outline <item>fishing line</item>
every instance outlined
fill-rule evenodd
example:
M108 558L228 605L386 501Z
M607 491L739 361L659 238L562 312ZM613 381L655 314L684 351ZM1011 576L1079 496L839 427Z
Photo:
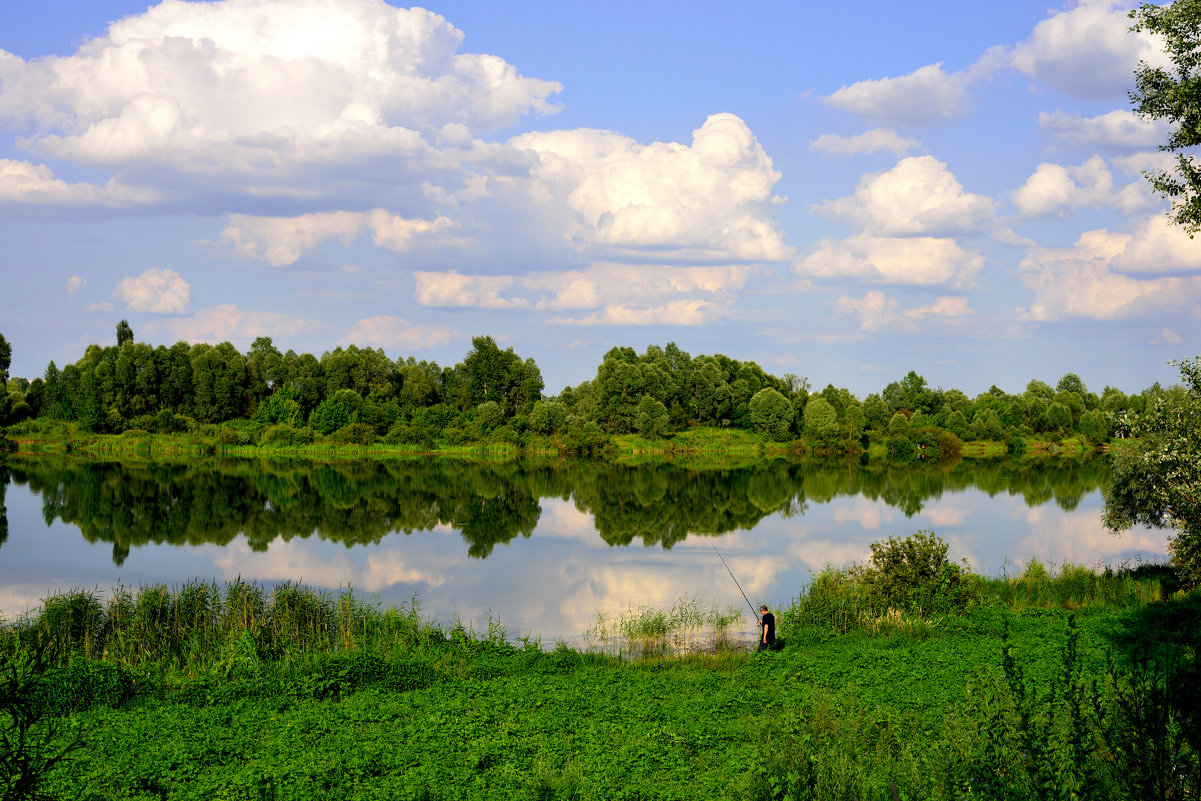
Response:
M720 553L711 542L711 546L720 559L746 601L757 621L760 620L758 613L745 594L736 578Z

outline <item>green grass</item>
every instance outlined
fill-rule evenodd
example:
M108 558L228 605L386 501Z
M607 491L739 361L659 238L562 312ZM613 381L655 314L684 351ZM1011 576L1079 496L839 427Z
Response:
M1169 745L1168 729L1150 723L1196 707L1197 668L1192 644L1201 633L1201 595L1172 593L1152 568L1086 575L1073 565L1051 570L1032 564L1016 576L978 581L976 599L963 613L875 626L840 622L865 596L846 575L831 570L780 617L785 651L756 655L734 651L632 660L508 640L499 622L480 633L422 622L415 604L386 610L292 584L270 591L241 583L114 591L107 601L79 591L49 598L41 612L0 629L0 656L7 666L34 640L56 639L52 662L30 695L65 737L82 734L84 747L45 774L42 789L54 796L88 799L303 798L892 799L892 784L908 799L1097 797L1119 799L1152 798L1137 781L1151 762L1138 744ZM656 641L678 631L730 624L733 610L708 609L683 598L670 610L638 609L597 621L612 638ZM1195 743L1179 742L1171 758L1172 797L1191 798L1179 782L1201 774Z

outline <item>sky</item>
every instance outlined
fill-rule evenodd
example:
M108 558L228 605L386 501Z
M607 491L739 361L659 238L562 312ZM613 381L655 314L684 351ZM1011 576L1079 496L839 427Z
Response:
M449 365L462 360L474 336L487 335L540 365L549 395L590 378L610 347L675 343L693 355L718 353L866 395L916 369L934 387L1020 392L1032 378L1052 383L1073 371L1095 392L1110 384L1130 393L1177 377L1169 361L1201 353L1201 245L1173 227L1140 172L1164 164L1165 126L1132 116L1128 96L1137 62L1167 64L1159 42L1129 31L1128 2L1010 2L678 3L447 2L409 9L374 0L67 0L0 4L0 329L13 348L11 375L31 378L79 359L88 343L113 343L119 319L152 344L230 341L243 352L261 335L282 349L318 354L349 343Z

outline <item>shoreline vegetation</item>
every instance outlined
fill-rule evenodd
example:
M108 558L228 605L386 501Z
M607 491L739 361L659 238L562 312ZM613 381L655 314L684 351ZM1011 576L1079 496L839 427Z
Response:
M73 455L95 458L171 458L191 456L336 459L442 457L471 459L568 458L579 455L555 438L530 438L517 442L485 441L433 446L380 442L361 444L329 440L284 444L262 441L263 428L252 425L217 424L197 427L194 432L173 434L128 430L120 434L97 434L63 421L29 421L9 428L4 434L10 450L26 455ZM1111 445L1094 443L1082 436L1043 438L1018 436L1009 440L960 442L952 448L927 447L920 439L903 449L876 443L856 453L826 450L804 437L781 443L756 432L704 427L697 427L652 438L631 434L613 436L591 456L619 462L665 461L682 462L712 461L719 466L766 459L833 460L852 458L913 462L920 460L1080 458L1111 453Z
M40 609L0 624L0 701L11 720L27 723L25 774L50 797L111 798L630 798L849 799L928 798L1189 798L1201 783L1198 734L1201 684L1195 645L1201 632L1201 593L1180 591L1170 566L1143 565L1100 571L1069 564L1050 568L1033 560L1014 575L983 577L947 560L947 545L926 531L873 544L869 563L822 570L799 595L776 610L785 649L761 655L721 633L745 624L741 610L706 609L694 599L681 599L672 610L643 609L598 616L590 648L511 637L499 621L489 621L486 632L424 620L417 601L385 610L359 600L349 588L333 593L286 582L270 588L240 581L113 589L104 600L85 590L50 596ZM703 654L682 645L685 630L713 633ZM620 655L594 646L621 639ZM0 778L14 775L12 750Z
M261 337L243 354L230 343L155 345L137 341L126 321L120 321L115 345L89 345L80 359L60 369L51 361L41 377L5 379L5 392L0 394L0 423L23 448L76 449L98 452L264 453L336 455L385 453L507 456L521 454L615 458L661 457L717 451L759 455L888 457L902 460L1062 454L1101 451L1131 435L1144 413L1187 390L1157 384L1130 395L1112 386L1093 392L1072 372L1053 385L1034 378L1017 394L994 386L972 398L959 389L932 387L914 370L862 398L831 383L819 391L798 374L772 375L755 363L717 354L692 356L675 346L615 347L606 353L593 378L548 396L539 365L485 336L476 336L462 362L449 367L351 345L317 355L278 351L270 337Z

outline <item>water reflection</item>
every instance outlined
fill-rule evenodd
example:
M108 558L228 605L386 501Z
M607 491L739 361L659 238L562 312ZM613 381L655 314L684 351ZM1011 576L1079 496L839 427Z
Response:
M87 541L111 543L114 563L120 567L133 549L150 544L227 545L243 534L251 551L265 551L273 542L313 536L350 546L376 544L392 533L410 534L446 525L460 533L470 557L486 558L498 544L533 534L542 513L542 498L572 499L576 508L592 517L597 534L609 545L643 544L670 548L691 535L715 535L755 527L769 516L792 517L844 495L861 501L836 513L843 521L880 501L911 518L945 495L975 488L989 495L1019 496L1029 507L1054 501L1063 511L1073 511L1087 494L1097 492L1109 475L1106 459L1057 462L966 462L915 466L772 462L741 469L695 470L664 464L641 466L575 461L540 465L462 462L449 460L312 462L298 461L215 460L184 464L123 464L13 456L9 461L12 484L25 485L42 498L42 517L48 525L56 520L76 526ZM954 525L964 513L947 506L931 516L934 525Z
M990 573L1035 556L1052 563L1067 560L1086 564L1130 558L1162 559L1165 533L1138 531L1114 539L1100 526L1100 490L1109 476L1106 460L911 465L807 464L779 461L726 470L691 469L670 464L639 466L573 461L546 463L468 463L449 460L335 462L229 460L171 464L96 463L67 458L10 456L0 488L0 507L7 503L11 538L0 541L0 613L17 614L54 589L182 581L190 578L300 580L330 589L348 584L386 604L406 602L415 592L438 621L502 619L514 633L576 638L600 612L647 605L669 607L682 595L707 603L746 605L708 545L716 543L754 602L785 603L821 566L865 559L872 541L929 527L950 543L952 556Z

